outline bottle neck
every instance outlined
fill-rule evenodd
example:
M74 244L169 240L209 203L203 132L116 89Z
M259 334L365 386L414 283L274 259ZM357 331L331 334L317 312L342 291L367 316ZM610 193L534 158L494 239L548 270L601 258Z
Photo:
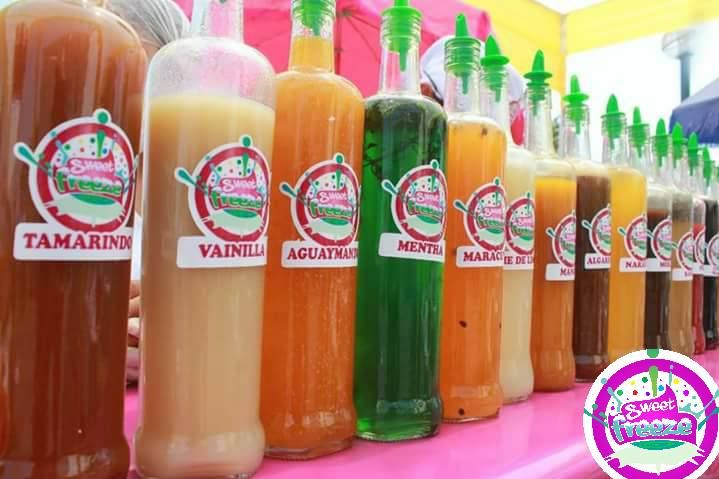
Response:
M629 166L628 151L628 140L626 132L626 126L624 123L619 130L610 134L608 133L605 123L603 130L603 163L612 166Z
M479 72L474 72L465 77L460 77L448 71L446 76L446 80L444 102L444 107L448 113L477 113L481 112L480 103L479 87L480 81Z
M192 32L193 36L203 36L210 37L231 38L238 41L243 41L243 0L195 0L194 4L192 20Z
M555 155L553 128L551 114L551 92L548 87L529 87L526 93L525 102L525 111L527 117L525 131L526 145L529 150L540 155Z
M392 51L385 40L382 50L380 74L380 92L397 94L398 93L415 95L420 95L420 73L419 48L417 44L410 46L406 52L402 55L398 52Z
M685 154L682 153L682 156L672 153L672 168L673 174L672 174L674 183L680 190L688 190L690 187L690 178L688 168L688 162Z
M562 156L566 158L591 161L591 145L589 131L589 109L585 106L570 106L566 107L562 117L562 129L560 139L560 143L562 151Z
M328 72L334 72L335 66L334 37L334 16L326 14L320 14L314 17L304 17L298 13L293 13L292 36L289 63L289 69L307 69Z
M498 71L491 72L483 71L480 77L479 93L480 107L482 114L494 120L501 129L511 138L510 127L510 115L507 84L507 78L506 71L496 72Z

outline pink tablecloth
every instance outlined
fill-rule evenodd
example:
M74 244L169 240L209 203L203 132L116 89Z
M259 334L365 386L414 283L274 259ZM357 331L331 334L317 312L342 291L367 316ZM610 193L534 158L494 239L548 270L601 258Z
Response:
M466 479L480 477L484 479L593 479L606 478L589 454L582 432L582 408L589 386L584 383L565 393L535 394L530 401L503 408L499 418L479 423L458 425L443 425L439 435L434 438L395 444L380 444L357 440L350 450L321 459L305 462L285 462L266 459L256 478L261 479L391 479L399 478L422 479ZM136 426L138 403L137 392L128 392L126 399L125 433L129 439ZM719 350L699 357L698 361L704 365L715 378L719 378ZM719 474L707 474L706 478L719 479Z

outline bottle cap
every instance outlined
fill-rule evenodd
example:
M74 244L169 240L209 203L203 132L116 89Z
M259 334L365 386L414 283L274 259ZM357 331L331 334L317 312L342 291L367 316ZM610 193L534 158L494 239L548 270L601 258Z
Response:
M687 145L687 150L688 162L690 174L692 176L699 173L699 168L700 164L699 157L699 149L698 138L696 133L692 133L689 137ZM704 167L702 163L702 173L703 175L703 169Z
M417 9L411 6L409 0L395 0L393 6L387 9L382 13L383 23L383 30L385 38L389 41L389 46L390 50L400 55L400 69L405 72L407 64L407 54L411 47L418 43L420 38L421 33L419 25L422 18L421 12Z
M300 19L303 25L312 30L315 35L320 35L323 22L329 17L334 18L335 14L335 0L293 0L292 5L292 14Z
M675 123L671 133L672 147L673 167L676 168L678 167L678 162L682 159L684 155L687 142L683 134L683 129L681 123Z
M706 185L708 186L711 182L713 178L714 167L708 148L704 147L702 150L702 155L703 177Z
M647 144L648 139L647 134L648 128L648 124L642 122L641 112L639 107L635 107L633 111L633 121L629 128L631 142L634 148L643 149Z
M653 137L654 142L655 154L658 165L662 167L666 158L669 156L669 137L667 133L665 120L661 119L657 123L655 136Z
M485 73L487 83L490 89L495 92L498 101L500 99L505 79L505 67L509 62L509 58L503 55L493 35L489 35L486 41L484 55L481 60L481 64Z
M574 123L577 135L581 133L581 126L584 121L586 121L586 114L587 112L586 103L590 96L581 91L578 76L572 74L570 82L570 93L563 97L566 105L566 116Z
M606 108L605 113L602 117L605 127L605 131L610 139L616 139L620 137L622 133L625 115L619 109L618 102L616 96L612 94L609 98Z
M548 84L547 80L552 77L551 73L545 70L544 54L542 50L538 50L535 54L531 71L527 72L524 77L529 80L527 85L528 91L528 98L532 107L536 109L538 103L546 99L549 84Z
M462 79L463 93L467 95L468 89L468 82L471 74L479 71L481 52L481 43L468 32L467 20L464 14L459 14L456 19L456 29L454 38L447 41L445 47L445 67L447 72L451 73Z

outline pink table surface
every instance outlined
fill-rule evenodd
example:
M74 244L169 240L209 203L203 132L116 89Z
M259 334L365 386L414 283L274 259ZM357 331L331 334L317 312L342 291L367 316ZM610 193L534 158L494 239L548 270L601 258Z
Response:
M381 444L357 440L351 449L325 458L304 462L288 462L266 459L256 477L260 479L365 479L399 479L403 478L420 479L470 478L497 479L598 479L607 477L594 462L586 445L582 430L582 411L589 384L578 384L572 391L550 394L535 394L529 401L504 407L497 419L471 424L443 425L438 436L433 438L392 444ZM125 404L125 435L131 439L137 424L138 398L136 391L128 391ZM719 379L719 350L697 357L714 378ZM705 478L719 479L719 463L715 463ZM132 472L129 478L137 478Z

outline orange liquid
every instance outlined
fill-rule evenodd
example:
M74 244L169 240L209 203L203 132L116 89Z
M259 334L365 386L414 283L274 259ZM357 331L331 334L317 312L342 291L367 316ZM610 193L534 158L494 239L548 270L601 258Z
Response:
M268 455L296 459L310 458L348 447L355 432L356 422L353 398L354 338L356 275L355 267L331 268L285 268L281 264L283 242L303 240L291 217L291 200L280 192L280 183L285 182L294 187L307 169L320 162L331 160L336 153L342 153L346 164L359 176L362 169L364 106L358 90L347 81L331 73L332 41L320 38L295 38L291 58L304 66L279 75L277 85L276 128L271 191L273 203L269 226L269 245L266 281L261 398L261 416L266 434Z
M444 419L456 422L496 416L502 403L502 394L499 382L500 336L502 303L503 266L463 268L457 267L457 248L473 244L465 229L464 214L454 208L448 213L446 237L448 254L445 266L444 306L442 326L440 372L440 391L444 406ZM506 155L506 137L500 129L488 121L465 121L449 117L448 134L447 176L450 201L467 201L475 190L497 178L503 178Z
M573 212L576 206L576 182L573 178L545 177L538 176L536 182L536 220L535 257L531 351L534 371L535 391L557 391L571 388L575 381L575 366L572 343L574 298L574 280L562 281L547 281L546 276L547 265L559 263L553 252L553 238L546 233L548 228L556 229L565 217Z

